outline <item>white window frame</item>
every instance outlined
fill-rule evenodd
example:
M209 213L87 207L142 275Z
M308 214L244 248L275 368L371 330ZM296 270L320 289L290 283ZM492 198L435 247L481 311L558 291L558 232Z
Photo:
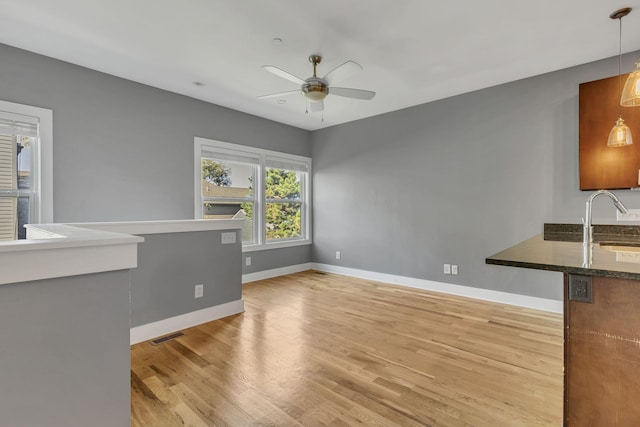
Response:
M37 147L33 154L33 174L32 183L35 196L30 217L30 223L53 223L53 114L53 110L0 100L0 114L10 117L16 115L28 117L37 122L39 135Z
M204 138L194 137L194 218L203 219L202 177L201 172L202 152L204 148L210 151L220 150L220 152L236 152L240 154L249 153L259 158L256 187L256 200L254 208L254 220L257 230L257 241L253 243L243 243L243 252L248 252L269 249L307 245L312 244L311 224L311 158L280 152ZM266 201L264 187L264 181L266 170L265 162L266 158L277 158L294 163L306 165L307 169L305 179L301 180L302 198L301 233L303 237L266 241L265 217Z

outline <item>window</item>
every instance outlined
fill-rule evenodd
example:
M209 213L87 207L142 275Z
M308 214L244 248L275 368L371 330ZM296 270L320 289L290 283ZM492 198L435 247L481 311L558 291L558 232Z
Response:
M257 230L257 225L252 216L258 204L253 187L258 182L257 175L260 161L259 157L246 152L235 151L220 149L216 150L211 147L202 147L201 154L200 175L202 218L207 219L241 218L245 220L242 232L242 242L248 244L256 244L259 240Z
M265 197L265 233L267 242L283 241L289 239L303 238L302 215L303 207L302 190L305 186L305 180L307 176L308 164L270 156L265 157L265 183L264 187Z
M200 138L195 138L195 217L207 219L238 218L244 219L242 238L244 250L250 250L306 244L310 244L310 199L309 195L311 158L298 156L234 144Z
M25 223L52 222L51 145L51 110L0 101L0 240L26 239Z

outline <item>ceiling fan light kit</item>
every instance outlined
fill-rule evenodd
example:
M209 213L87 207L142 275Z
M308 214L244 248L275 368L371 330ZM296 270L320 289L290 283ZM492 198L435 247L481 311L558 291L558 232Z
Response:
M350 77L354 74L362 70L362 67L354 61L347 61L334 69L322 77L317 77L317 66L321 63L322 59L321 55L314 54L309 56L309 60L313 65L313 75L304 80L286 71L274 66L266 65L261 68L275 75L300 85L300 90L289 91L260 96L259 99L278 98L296 93L302 93L309 102L311 107L312 112L324 111L324 104L323 100L330 94L354 99L369 100L375 96L375 92L366 90L350 88L333 87L332 85L340 81Z
M308 83L302 86L302 91L303 93L310 102L318 102L323 100L328 94L328 89L326 85L320 84L312 84Z
M323 100L328 94L328 83L323 79L317 77L317 66L321 61L321 56L317 55L309 55L309 60L313 65L313 76L305 80L305 83L301 87L302 92L310 102L318 102Z

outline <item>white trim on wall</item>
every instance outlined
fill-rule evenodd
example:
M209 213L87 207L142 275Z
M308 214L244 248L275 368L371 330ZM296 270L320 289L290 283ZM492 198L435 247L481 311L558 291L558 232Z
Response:
M233 301L162 320L139 326L130 329L130 343L131 345L152 339L188 328L236 314L244 312L244 302L242 299Z
M317 263L305 263L242 275L242 284L310 270L327 272L403 286L499 303L509 305L524 307L548 312L563 313L563 302L559 301L451 284L369 271ZM130 339L131 345L166 335L184 329L232 315L244 312L244 300L238 300L139 326L130 329Z
M549 312L562 313L563 309L563 302L559 301L451 284L369 271L317 263L305 263L242 275L242 284L310 270L327 272L403 286L482 300L523 307ZM244 300L238 300L131 328L130 333L130 341L131 345L156 338L188 328L236 314L244 312Z
M563 302L560 301L484 289L408 277L368 271L325 264L313 263L313 269L320 271L334 273L354 277L382 282L414 288L472 298L476 299L529 308L548 312L559 313L563 313Z
M158 234L191 232L241 229L243 221L239 219L222 219L200 220L166 220L111 222L92 222L68 224L73 226L104 231L136 235Z
M261 271L242 275L242 284L256 281L261 280L269 279L275 277L306 271L314 269L313 267L314 263L305 263L301 264L295 265L285 267Z
M27 239L4 241L0 242L0 284L17 283L61 277L81 275L134 268L137 268L137 245L145 240L141 237L79 228L61 224L27 224Z
M319 263L306 263L281 268L268 270L242 275L242 284L309 270L315 270L382 282L397 285L471 298L556 313L563 313L563 302L561 301L471 287L408 277L374 272Z

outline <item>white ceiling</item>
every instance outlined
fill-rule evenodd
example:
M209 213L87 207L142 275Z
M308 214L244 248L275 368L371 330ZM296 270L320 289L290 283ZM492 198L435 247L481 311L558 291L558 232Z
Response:
M640 49L640 0L622 2L607 0L461 0L457 2L414 0L159 0L0 0L0 42L129 79L311 131L379 114L616 55L618 51L618 21L611 20L608 14L625 5L635 8L623 21L623 52ZM318 72L321 76L345 61L354 60L365 69L338 86L372 90L378 93L370 102L329 95L325 100L324 122L321 113L305 113L305 98L298 94L286 98L286 104L277 104L278 99L258 100L256 96L296 89L296 85L262 70L261 65L274 65L304 79L313 72L307 57L314 52L324 56ZM611 75L617 74L617 64L614 60ZM275 37L284 40L280 45L272 43ZM194 81L205 84L197 88Z

